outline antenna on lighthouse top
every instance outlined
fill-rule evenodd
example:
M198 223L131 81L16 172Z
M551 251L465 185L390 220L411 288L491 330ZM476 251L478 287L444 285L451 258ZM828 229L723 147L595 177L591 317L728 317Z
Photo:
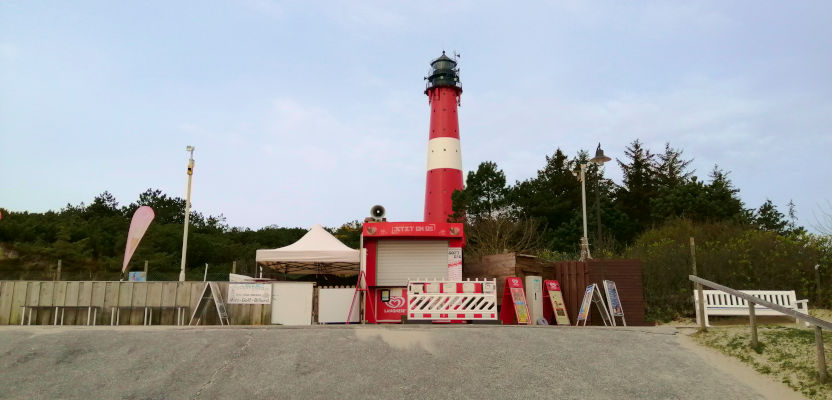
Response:
M461 54L455 50L454 49L453 55L454 53L454 58L457 59L461 58Z

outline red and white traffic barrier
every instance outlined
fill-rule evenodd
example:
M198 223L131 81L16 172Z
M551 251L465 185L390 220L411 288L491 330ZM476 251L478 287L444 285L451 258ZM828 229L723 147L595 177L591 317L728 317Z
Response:
M428 320L439 321L462 320L498 320L496 280L441 281L416 280L408 283L408 301L407 320Z

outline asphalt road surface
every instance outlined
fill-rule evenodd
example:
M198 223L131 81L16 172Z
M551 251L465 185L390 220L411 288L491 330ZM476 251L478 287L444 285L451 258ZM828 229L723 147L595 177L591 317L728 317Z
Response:
M673 328L598 328L487 326L405 326L307 327L301 328L265 327L0 327L0 399L258 399L288 398L481 399L485 398L660 399L757 399L763 397L755 389L730 378L681 345Z

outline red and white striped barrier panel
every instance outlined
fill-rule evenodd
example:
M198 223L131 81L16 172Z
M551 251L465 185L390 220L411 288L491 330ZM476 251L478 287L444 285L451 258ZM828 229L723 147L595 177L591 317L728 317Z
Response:
M408 286L408 305L407 316L408 320L498 320L496 280L492 280L456 281L409 281Z

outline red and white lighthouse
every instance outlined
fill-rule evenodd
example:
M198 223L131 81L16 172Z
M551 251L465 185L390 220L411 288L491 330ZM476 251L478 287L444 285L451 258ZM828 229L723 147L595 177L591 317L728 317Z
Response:
M451 198L453 190L463 190L463 182L460 141L457 109L462 89L460 85L456 61L446 56L444 50L442 55L431 63L431 74L427 78L428 82L426 91L431 109L429 144L428 143L424 222L446 222L453 211Z

